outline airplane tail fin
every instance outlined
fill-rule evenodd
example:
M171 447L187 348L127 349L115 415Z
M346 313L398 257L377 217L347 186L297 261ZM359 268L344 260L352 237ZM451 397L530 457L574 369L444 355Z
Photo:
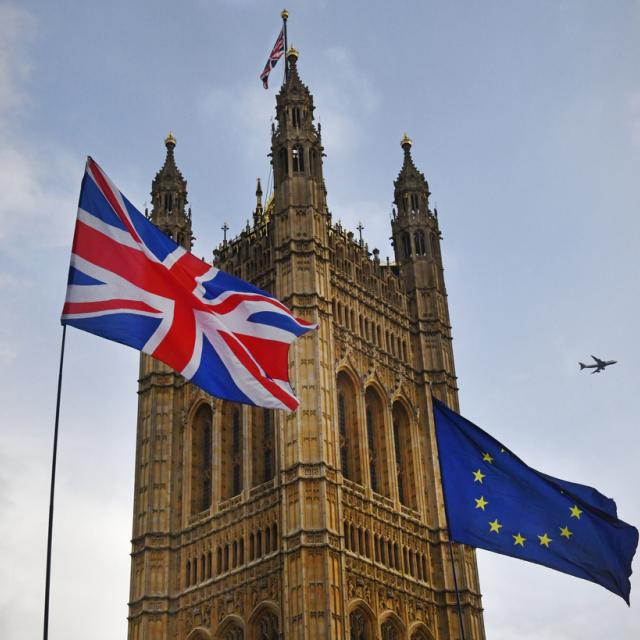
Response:
M582 369L586 368L586 365L580 362L579 361L580 370L584 370Z

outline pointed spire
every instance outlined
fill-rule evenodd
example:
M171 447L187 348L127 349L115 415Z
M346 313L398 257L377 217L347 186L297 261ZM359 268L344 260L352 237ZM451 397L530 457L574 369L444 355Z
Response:
M260 178L257 178L256 197L256 208L253 215L254 221L254 225L259 223L263 219L264 211L262 203L262 198L263 192L262 190Z
M430 194L428 183L423 173L418 170L415 165L411 153L412 141L405 132L400 144L404 152L403 164L398 176L394 184L394 199L397 206L399 215L410 212L417 213L419 211L423 213L428 213L428 198Z
M286 54L286 62L288 71L286 79L277 97L277 102L280 106L283 97L286 96L291 98L310 99L312 104L311 94L308 87L304 84L300 78L297 66L299 55L298 51L295 47L290 46Z
M176 144L176 137L170 132L165 139L166 155L164 163L152 182L152 211L149 217L153 223L179 243L187 248L191 247L192 242L190 209L186 210L187 200L187 183L175 162L174 151Z
M167 150L165 161L160 171L155 175L154 184L158 181L171 180L169 181L177 180L181 182L184 188L186 186L186 182L176 164L174 155L174 151L177 142L171 131L165 139L165 146Z

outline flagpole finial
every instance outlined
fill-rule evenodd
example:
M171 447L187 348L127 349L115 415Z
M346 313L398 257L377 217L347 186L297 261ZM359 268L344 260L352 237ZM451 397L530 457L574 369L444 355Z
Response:
M281 17L285 22L288 18L289 14L287 9L283 9L281 13Z
M297 60L299 57L299 53L297 49L295 47L291 46L288 50L286 55L287 59L293 59Z

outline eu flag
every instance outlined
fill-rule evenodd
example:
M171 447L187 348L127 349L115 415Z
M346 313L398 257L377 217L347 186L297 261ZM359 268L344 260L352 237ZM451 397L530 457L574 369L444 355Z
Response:
M454 541L536 563L594 582L619 595L629 604L631 564L638 542L638 530L617 518L615 502L590 487L557 479L532 469L506 447L475 425L434 399L434 412L443 488L450 538Z

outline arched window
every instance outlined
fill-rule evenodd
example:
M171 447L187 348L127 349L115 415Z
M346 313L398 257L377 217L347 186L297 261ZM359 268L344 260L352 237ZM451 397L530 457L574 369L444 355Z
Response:
M173 207L173 195L171 192L167 192L164 197L165 201L165 211L169 213L172 211Z
M424 232L420 230L414 234L414 241L415 251L417 256L426 256L426 246Z
M402 232L401 236L401 240L403 255L407 259L411 257L411 245L410 236L408 232Z
M301 124L301 112L299 107L294 107L291 109L292 121L293 125L295 128L299 128Z
M258 638L261 640L279 640L280 636L279 631L279 625L278 620L275 614L269 611L266 611L257 618L253 625L254 629L254 633L252 637Z
M242 492L243 458L241 408L226 401L222 406L221 427L221 450L225 454L221 456L222 486L222 499L226 500Z
M318 164L317 159L318 155L316 150L311 150L309 154L309 167L310 175L315 176L317 173Z
M252 410L252 486L256 486L273 479L275 471L275 432L273 427L274 411L267 409L255 407Z
M299 173L304 172L304 151L302 146L298 144L293 146L292 153L292 167L294 173Z
M191 491L190 510L192 515L208 509L211 505L212 498L211 481L212 427L212 411L210 405L202 405L197 411L192 423L191 432Z
M380 395L370 386L366 391L365 396L366 423L369 454L369 464L371 483L371 487L373 491L389 497L390 493L389 473L387 463L387 439L385 431L384 410Z
M419 198L417 194L413 192L410 196L411 206L412 211L418 212L419 208Z
M381 629L381 640L401 640L402 636L402 631L398 624L392 619L388 619L382 624Z
M244 633L242 629L238 624L234 622L230 622L229 624L224 626L224 629L215 637L219 637L222 640L244 640Z
M271 551L277 551L278 547L278 530L277 523L273 523L271 528L272 532L272 546Z
M396 470L398 485L399 496L401 503L415 510L418 508L417 501L417 492L416 485L417 481L415 469L415 452L412 445L410 420L404 405L397 400L393 405L392 413L395 450Z
M186 587L189 587L191 583L191 562L187 559L186 566L185 577L185 581Z
M282 147L278 152L278 163L280 166L280 173L282 176L284 178L289 175L289 153L286 147Z
M343 476L348 479L359 484L363 483L361 466L360 449L359 450L361 436L357 413L356 398L356 388L349 376L344 372L340 372L337 377L338 415L340 458Z
M349 614L350 640L372 640L373 636L373 625L370 617L362 607L358 607Z

